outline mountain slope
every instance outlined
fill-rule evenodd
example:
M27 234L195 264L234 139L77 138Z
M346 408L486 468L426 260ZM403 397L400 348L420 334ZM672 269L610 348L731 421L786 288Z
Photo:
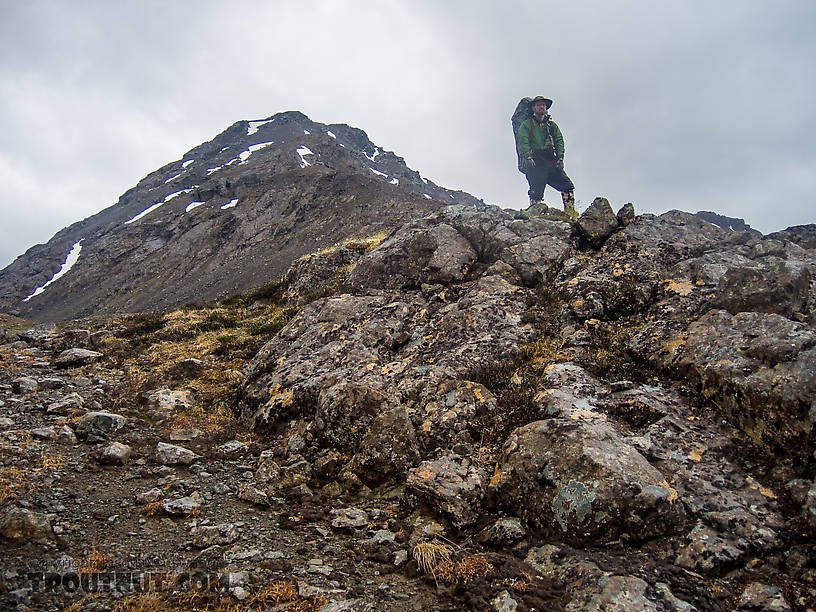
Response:
M239 121L213 139L189 151L180 159L154 171L121 196L116 204L59 232L47 244L34 246L0 273L0 310L40 321L54 321L96 314L165 310L191 302L206 302L258 287L282 274L296 258L350 237L363 237L398 225L448 204L481 205L473 196L440 188L407 167L402 159L373 145L362 130L343 125L322 125L297 112L283 112L262 121ZM69 271L42 291L34 294L67 266L65 261L70 253L79 256Z

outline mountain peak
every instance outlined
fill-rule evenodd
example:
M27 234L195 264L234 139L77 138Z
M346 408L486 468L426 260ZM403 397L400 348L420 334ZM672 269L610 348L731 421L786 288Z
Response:
M294 260L307 253L350 238L363 238L452 203L476 208L484 204L467 193L443 189L408 167L402 158L373 144L363 130L343 124L316 123L299 111L285 111L262 119L237 121L221 133L144 177L112 206L57 233L46 245L36 245L0 273L0 310L43 321L66 319L93 314L173 308L189 302L207 302L260 286L283 273ZM81 242L81 254L68 275L64 269L68 254ZM61 269L65 276L54 282Z

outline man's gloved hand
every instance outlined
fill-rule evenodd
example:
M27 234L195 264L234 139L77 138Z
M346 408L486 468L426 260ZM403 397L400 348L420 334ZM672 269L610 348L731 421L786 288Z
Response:
M564 167L564 160L562 159L556 159L555 164L558 168L563 169Z

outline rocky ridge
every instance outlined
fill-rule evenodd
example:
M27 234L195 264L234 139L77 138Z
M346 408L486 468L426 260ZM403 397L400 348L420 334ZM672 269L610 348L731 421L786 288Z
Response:
M540 217L488 207L448 206L400 226L375 246L350 244L299 258L279 282L215 308L79 323L31 331L7 331L3 347L3 503L0 524L7 551L0 596L7 605L135 606L150 598L165 610L179 603L257 609L390 610L420 609L571 610L809 610L816 599L816 486L814 482L816 355L813 225L765 236L724 229L684 212L637 216L598 197L574 224L552 210ZM163 572L169 583L144 595L122 587L95 599L64 588L65 575L98 576L99 568ZM61 578L62 590L41 588L27 570L36 561ZM215 585L190 593L189 577L215 577Z

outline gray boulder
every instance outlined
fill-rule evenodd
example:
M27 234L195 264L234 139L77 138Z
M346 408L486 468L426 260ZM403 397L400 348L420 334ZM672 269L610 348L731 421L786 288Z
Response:
M419 462L420 456L413 426L404 406L399 405L378 416L364 438L360 447L347 466L349 470L356 474L364 484L370 487L381 483L390 478L403 476L409 468Z
M89 364L98 360L103 356L102 353L82 348L70 348L60 353L54 361L54 365L58 367L77 367Z
M479 516L479 507L485 490L486 476L467 459L453 455L444 457L438 460L425 461L409 471L406 481L406 489L421 501L427 503L430 507L443 513L458 529L476 523Z
M421 283L444 283L461 282L477 260L477 254L466 239L450 225L439 222L436 214L403 227L393 234L376 249L362 257L352 269L348 279L351 285L370 288L393 288L397 289L419 287Z
M12 392L24 395L36 392L39 388L39 384L36 379L26 376L19 377L12 380Z
M157 462L162 465L189 465L201 457L194 452L181 446L169 444L162 442L158 442L155 451L155 458Z
M118 442L114 442L103 449L100 456L100 462L111 465L124 465L129 461L133 450L128 445Z
M676 492L666 481L663 475L632 447L624 442L610 425L604 422L567 419L551 419L531 423L514 431L505 444L490 486L496 504L520 516L528 525L542 532L557 534L572 543L613 541L624 534L632 540L642 540L677 532L685 523L685 512Z
M120 415L111 413L104 411L96 411L87 413L80 419L75 428L76 436L90 443L103 441L126 426L127 422L126 418Z
M55 538L50 521L45 515L23 508L12 506L5 509L0 518L0 535L11 540L22 540L41 543L45 543Z
M620 229L620 224L607 198L597 197L590 205L580 216L577 222L577 226L583 238L593 247L600 247L612 234Z

